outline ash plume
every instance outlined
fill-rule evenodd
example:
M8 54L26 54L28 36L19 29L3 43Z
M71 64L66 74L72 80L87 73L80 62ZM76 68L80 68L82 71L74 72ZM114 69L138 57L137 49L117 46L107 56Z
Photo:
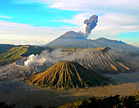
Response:
M87 37L91 32L91 30L95 28L97 24L98 20L98 16L96 15L92 15L90 18L85 20L84 23L84 24L88 25L86 27L85 34L83 34Z

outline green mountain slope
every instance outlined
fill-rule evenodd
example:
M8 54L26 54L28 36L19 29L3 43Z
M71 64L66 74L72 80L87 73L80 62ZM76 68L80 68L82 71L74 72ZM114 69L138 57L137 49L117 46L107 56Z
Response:
M27 56L31 54L37 54L41 53L44 49L47 49L45 48L33 46L22 46L20 47L14 47L6 51L4 51L4 52L0 54L0 65L2 65L6 64L11 63L17 60L22 59L22 58Z
M0 53L2 53L2 52L10 49L14 47L15 47L15 45L5 44L0 44Z
M64 89L73 88L77 88L95 86L106 85L111 83L110 78L106 77L104 77L96 73L90 71L79 64L75 62L62 61L57 63L45 71L45 72L37 74L34 74L26 78L25 77L25 82L31 85L33 85L41 87L45 87L60 88L66 88Z

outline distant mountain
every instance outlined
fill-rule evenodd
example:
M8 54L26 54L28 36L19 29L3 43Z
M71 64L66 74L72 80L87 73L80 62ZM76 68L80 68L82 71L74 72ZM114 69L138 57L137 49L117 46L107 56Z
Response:
M67 89L72 88L78 88L94 86L106 85L111 83L111 79L107 77L104 77L96 73L90 71L79 64L75 62L62 61L57 63L45 71L45 72L37 74L33 74L26 78L25 77L25 82L31 85L34 85L40 87L44 87L59 88L63 88Z
M104 47L105 46L119 50L133 51L139 51L139 48L136 47L125 43L125 42L114 40L112 40L104 38L101 38L94 40L99 43L100 44L102 44L100 45Z
M47 44L44 46L53 47L74 47L87 48L91 48L89 47L93 48L104 47L108 47L113 48L118 50L135 51L139 51L139 48L135 47L131 45L129 45L121 41L114 40L110 40L105 38L100 38L95 40L85 39L87 38L83 35L73 31L68 31L70 32L67 32L58 38Z
M96 43L91 42L93 41L88 41L84 35L78 33L73 31L68 31L70 32L67 32L58 38L47 44L44 46L53 47L76 47L87 48L93 46L94 48L98 47L102 47L98 44Z
M46 45L46 46L50 47L49 46L53 47L54 46L63 46L70 47L70 46L75 44L73 43L77 43L81 41L87 41L86 37L78 33L73 31L70 31L64 34L58 38L51 42ZM76 45L75 46L76 48Z

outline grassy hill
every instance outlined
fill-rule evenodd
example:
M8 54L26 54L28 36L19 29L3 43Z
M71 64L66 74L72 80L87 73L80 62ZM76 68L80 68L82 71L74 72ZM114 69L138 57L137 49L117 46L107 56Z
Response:
M2 65L14 62L15 61L23 58L24 57L25 57L31 54L38 54L42 52L42 51L46 49L46 48L34 46L23 46L19 47L14 47L8 50L3 52L3 53L0 54L0 65Z
M41 87L45 87L60 88L66 88L64 89L73 88L78 88L94 86L106 85L111 83L111 79L107 77L104 77L96 73L90 71L79 64L75 62L62 61L57 63L45 71L45 72L37 74L34 74L26 78L25 77L25 82L31 85L33 85Z
M2 52L10 49L14 47L15 47L15 45L7 44L0 44L0 53L2 53Z

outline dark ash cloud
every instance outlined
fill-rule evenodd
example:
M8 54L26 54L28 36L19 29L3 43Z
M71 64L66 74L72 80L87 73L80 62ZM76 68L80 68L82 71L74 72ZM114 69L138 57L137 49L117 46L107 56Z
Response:
M83 35L88 36L91 32L91 30L95 28L97 24L98 20L98 16L96 15L92 15L90 18L85 20L84 23L85 24L87 25L86 28L85 34Z

